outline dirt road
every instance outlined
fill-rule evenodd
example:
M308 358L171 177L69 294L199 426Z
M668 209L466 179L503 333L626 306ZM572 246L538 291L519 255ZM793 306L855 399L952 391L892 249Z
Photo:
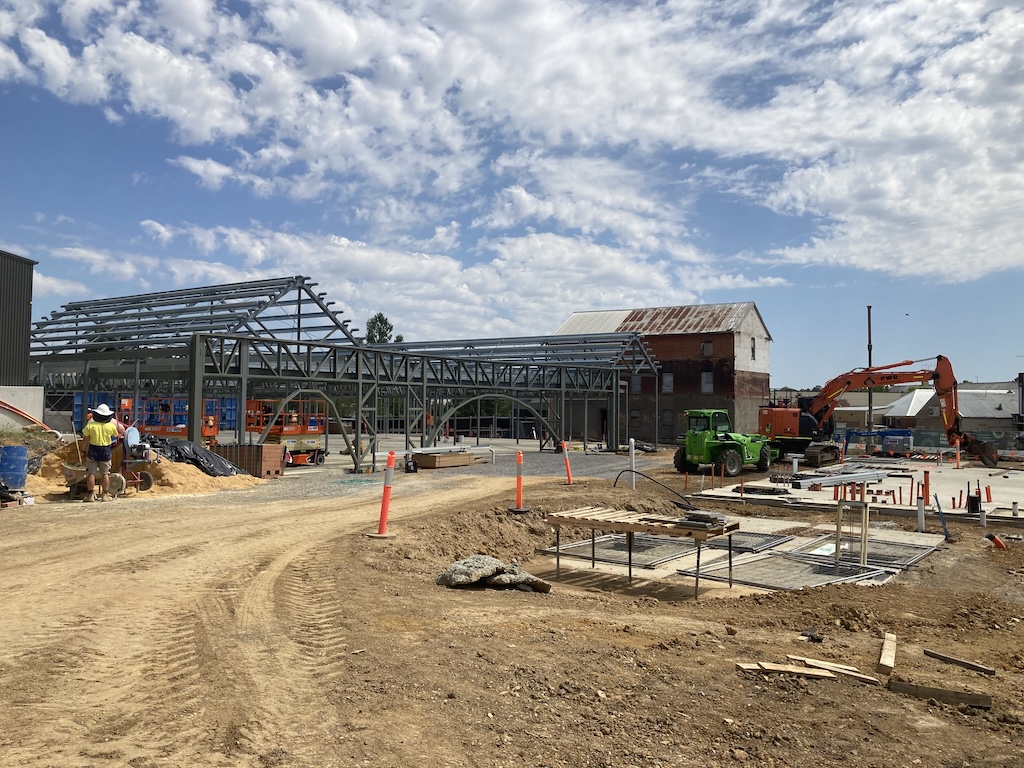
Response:
M369 540L380 510L380 485L349 486L337 497L265 492L262 487L211 494L128 498L108 504L55 503L7 510L0 516L0 766L573 766L730 766L740 763L774 766L1020 766L1024 733L1024 649L1021 642L1023 546L996 552L973 531L895 585L873 588L851 586L724 600L692 600L692 580L660 585L579 571L566 573L550 593L444 589L433 582L444 565L477 552L522 561L528 571L553 580L552 563L533 554L554 541L542 513L592 503L625 504L629 493L605 480L530 480L528 515L507 515L510 500L505 480L420 473L395 484L389 540ZM845 679L816 680L737 671L736 662L785 661L787 653L841 661L874 675L882 630L898 634L897 676L921 684L992 694L991 710L912 698ZM998 668L994 677L935 662L921 653L926 646ZM821 627L826 640L813 646L797 638L809 626Z

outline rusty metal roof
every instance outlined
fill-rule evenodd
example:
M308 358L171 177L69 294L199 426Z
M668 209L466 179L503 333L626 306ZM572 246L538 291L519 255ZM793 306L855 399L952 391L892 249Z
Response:
M763 327L764 323L754 302L731 303L649 308L626 310L610 310L575 312L557 329L556 334L635 332L651 335L669 335L735 332L750 313L754 312Z

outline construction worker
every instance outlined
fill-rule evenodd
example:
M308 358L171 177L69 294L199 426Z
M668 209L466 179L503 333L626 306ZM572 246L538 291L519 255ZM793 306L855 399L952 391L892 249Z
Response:
M109 495L109 474L111 469L112 449L119 436L118 424L113 419L113 412L106 404L102 404L91 410L91 417L81 431L84 441L83 448L86 454L86 494L84 501L104 501ZM97 475L99 476L100 492L96 494L96 483Z

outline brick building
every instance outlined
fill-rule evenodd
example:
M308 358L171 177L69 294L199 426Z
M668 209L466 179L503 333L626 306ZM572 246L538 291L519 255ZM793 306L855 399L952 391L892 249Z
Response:
M729 410L735 430L756 432L759 408L769 397L771 336L754 302L742 302L624 310L588 311L574 313L557 329L556 334L640 332L661 366L660 377L634 377L625 396L625 434L640 440L670 442L685 431L685 410L696 408L723 408ZM594 432L601 415L587 414L585 425L574 419L573 434Z

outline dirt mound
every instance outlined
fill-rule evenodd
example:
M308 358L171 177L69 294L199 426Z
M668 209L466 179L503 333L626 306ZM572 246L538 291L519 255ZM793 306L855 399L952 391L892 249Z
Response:
M157 461L133 466L130 470L135 473L148 472L154 477L154 486L142 493L156 495L211 493L223 490L242 489L268 481L245 474L226 477L212 477L190 463L172 461L165 457L159 457ZM68 497L64 465L85 462L76 443L69 443L43 455L39 471L27 477L26 491L36 498L37 504L51 501L66 501ZM121 447L116 447L113 452L112 463L115 468L121 465ZM130 485L125 492L129 494L139 493L137 487Z

